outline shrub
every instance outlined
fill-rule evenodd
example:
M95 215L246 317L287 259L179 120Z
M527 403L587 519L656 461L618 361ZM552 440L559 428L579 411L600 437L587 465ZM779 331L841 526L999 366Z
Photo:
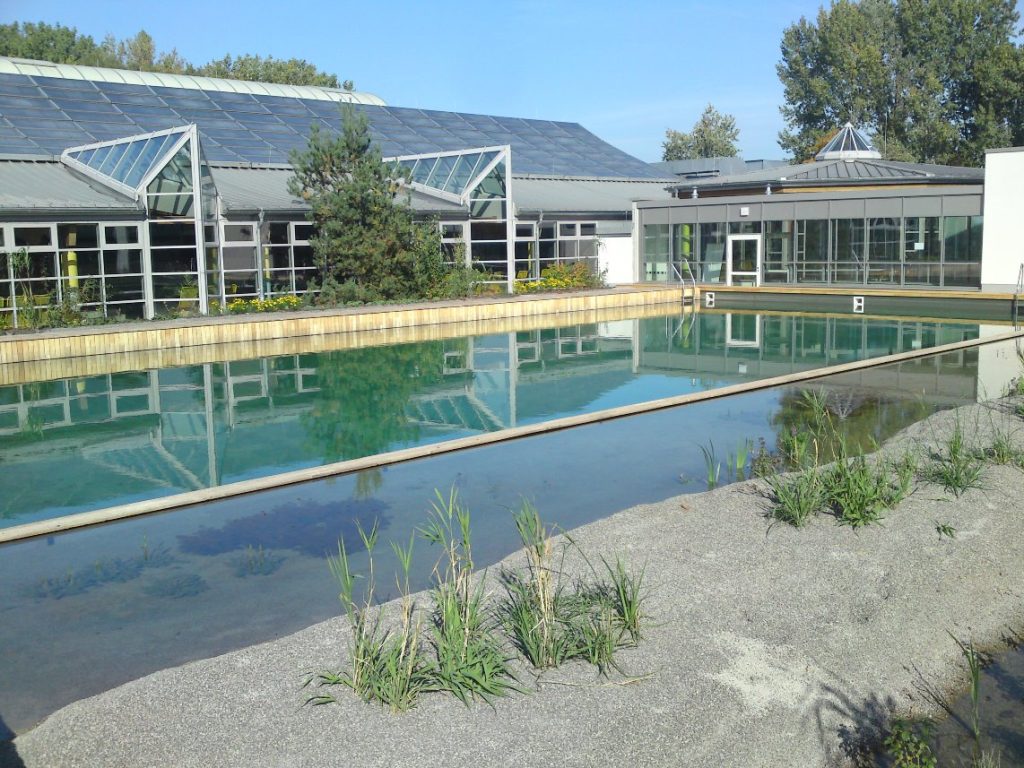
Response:
M554 291L571 290L604 287L604 274L595 272L586 261L557 263L542 270L540 279L515 282L515 293L520 294Z
M268 312L291 311L297 310L303 306L303 302L300 297L293 295L283 295L265 299L235 299L228 302L227 309L229 313L236 314L259 312Z

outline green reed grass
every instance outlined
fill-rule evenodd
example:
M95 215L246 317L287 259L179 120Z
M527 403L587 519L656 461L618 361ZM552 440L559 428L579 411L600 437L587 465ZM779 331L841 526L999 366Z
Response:
M840 522L855 528L878 522L883 519L885 512L892 509L909 494L913 480L915 463L910 453L898 461L881 460L873 463L862 455L848 458L845 443L840 439L839 446L840 459L825 474L825 490L828 502Z
M318 689L339 685L349 687L364 701L377 701L394 712L405 711L415 706L419 695L431 687L430 668L422 646L422 621L410 588L410 574L413 552L413 538L405 547L392 541L391 546L400 568L396 584L400 595L397 620L392 628L383 627L381 612L375 609L374 552L379 537L376 523L369 532L360 527L359 531L368 559L368 572L363 590L356 590L360 577L353 568L343 541L339 541L338 556L328 558L328 565L339 587L339 595L350 629L349 654L349 670L316 673L306 680L306 686L315 682ZM337 701L332 693L324 691L310 696L306 702L316 705Z
M770 515L775 519L798 528L807 524L812 516L821 510L827 502L827 495L822 472L818 467L812 466L800 472L786 475L772 475L765 478L768 484L773 504Z
M489 702L515 686L501 642L495 631L493 618L487 607L483 579L475 579L470 513L459 501L457 490L453 487L446 499L437 490L427 524L420 534L430 543L442 547L443 552L434 569L432 644L436 658L432 670L434 688L451 693L468 705L475 697Z
M981 487L984 463L978 456L977 452L968 446L963 426L959 418L956 419L953 431L947 440L944 449L934 454L926 473L928 479L943 486L944 490L958 497L968 490Z

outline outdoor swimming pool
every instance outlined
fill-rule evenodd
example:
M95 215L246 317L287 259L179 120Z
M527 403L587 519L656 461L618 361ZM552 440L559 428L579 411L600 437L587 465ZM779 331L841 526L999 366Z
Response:
M822 378L797 386L769 389L289 487L0 546L0 578L7 588L0 602L0 717L11 730L25 730L61 706L150 672L288 634L338 613L336 589L323 560L342 540L355 549L357 525L380 524L382 540L407 541L421 523L435 490L456 486L473 513L476 559L485 566L517 549L509 510L528 497L548 520L568 530L634 505L707 488L706 450L715 452L722 464L742 446L773 448L781 431L800 429L806 416L800 392L809 388L821 392L853 444L870 446L939 409L975 401L1005 384L990 372L992 356L1017 363L1013 343L1002 343ZM606 326L569 326L532 335L514 334L368 350L351 358L337 352L282 364L282 358L244 363L248 381L231 379L233 363L204 367L147 372L149 404L189 405L193 411L151 409L123 427L116 418L84 423L84 439L70 439L78 425L34 425L32 434L13 433L15 447L3 455L5 495L33 480L20 498L46 499L49 486L58 500L8 518L8 524L77 507L66 496L77 488L95 505L141 493L169 493L188 485L152 483L153 477L133 468L139 488L102 488L117 479L116 460L163 438L165 466L183 465L197 478L231 478L431 439L483 430L482 415L506 425L850 360L970 338L1002 329L966 324L915 321L700 313ZM414 384L386 394L377 387L340 399L330 384L401 360ZM214 441L173 442L166 415L185 412L213 414ZM63 383L50 393L68 409L100 384ZM414 587L425 587L436 553L420 545L414 567ZM346 423L387 422L370 432L346 430ZM425 408L440 401L453 407L446 417ZM122 388L94 393L117 405ZM381 574L390 566L385 545L378 562ZM474 405L472 410L456 410L458 397ZM60 467L83 462L62 478ZM384 403L371 419L369 408Z
M969 323L701 311L696 313L601 323L566 324L545 329L424 342L220 362L155 370L132 370L72 379L17 383L0 388L0 528L417 446L789 373L979 337L1000 328Z

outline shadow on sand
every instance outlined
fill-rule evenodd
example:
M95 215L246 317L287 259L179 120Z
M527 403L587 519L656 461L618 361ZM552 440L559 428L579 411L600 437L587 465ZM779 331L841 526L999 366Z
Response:
M25 768L25 764L21 759L13 742L15 735L0 716L0 768Z

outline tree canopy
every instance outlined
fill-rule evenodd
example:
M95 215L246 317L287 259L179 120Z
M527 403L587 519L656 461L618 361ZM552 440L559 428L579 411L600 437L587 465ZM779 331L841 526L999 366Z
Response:
M75 28L43 23L14 23L0 25L0 55L41 60L64 64L76 64L224 78L298 85L313 85L354 90L350 80L340 84L337 75L320 71L315 65L303 59L279 59L250 54L234 57L228 55L201 65L195 65L185 60L175 49L159 53L152 37L143 29L133 36L120 41L109 35L99 44L92 36L80 34Z
M717 157L733 157L737 155L737 148L736 144L739 134L735 119L732 115L720 113L709 103L689 133L668 129L663 144L663 161Z
M827 136L848 120L875 136L876 147L886 158L959 165L979 165L986 149L1024 142L1024 54L1016 41L1018 18L1014 0L833 0L831 6L820 10L815 21L802 18L784 31L777 71L784 88L785 103L781 110L788 127L779 135L780 146L799 160L809 159Z
M295 173L289 183L289 191L307 202L311 209L308 217L317 232L310 241L324 290L330 286L347 285L355 298L376 300L431 296L436 294L445 274L437 226L416 221L403 189L407 172L382 160L379 149L372 143L367 117L347 104L343 106L342 131L338 134L321 132L314 124L306 150L293 152L291 160Z

